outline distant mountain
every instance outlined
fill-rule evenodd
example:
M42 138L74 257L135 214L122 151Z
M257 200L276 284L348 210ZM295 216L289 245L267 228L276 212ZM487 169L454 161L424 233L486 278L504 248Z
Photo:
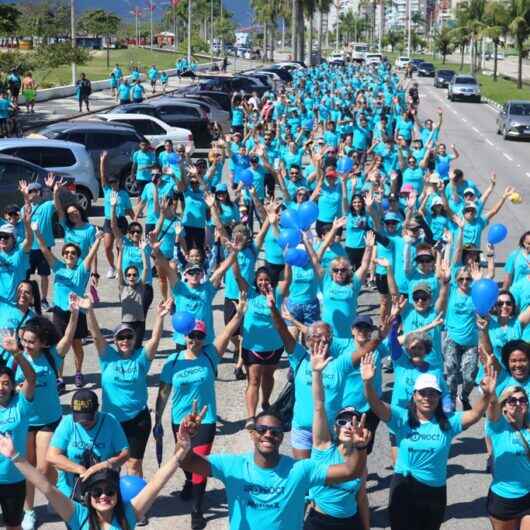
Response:
M109 4L112 5L111 10L124 19L132 18L129 12L137 6L142 8L148 5L148 0L116 0L112 3L107 0L75 0L76 10L83 11L90 9L109 9ZM234 20L237 25L246 26L250 24L252 11L249 0L224 0L224 6L234 14ZM155 5L160 6L155 13L160 13L161 9L170 4L170 0L152 0ZM0 4L17 4L17 0L0 0ZM38 4L40 0L31 0L33 3Z

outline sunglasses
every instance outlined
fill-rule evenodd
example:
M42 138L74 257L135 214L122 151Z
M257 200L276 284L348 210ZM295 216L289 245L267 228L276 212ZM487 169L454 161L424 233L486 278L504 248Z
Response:
M356 415L355 415L350 419L340 418L335 421L335 425L338 427L341 427L352 426L352 422L353 418L354 417L358 419L360 418Z
M135 273L127 273L126 276L129 277L137 277L137 274Z
M456 280L459 282L471 282L472 280L472 278L470 277L461 277Z
M344 273L348 272L348 269L346 268L333 268L332 271L334 273Z
M192 276L200 275L203 272L199 269L192 269L194 270L187 271L186 274Z
M193 331L187 336L191 339L196 340L204 340L205 336L205 334L199 331Z
M66 250L62 252L63 256L72 255L76 256L78 255L76 251L70 250L72 251Z
M283 429L279 427L275 427L267 425L259 424L254 427L254 431L261 436L266 434L268 430L273 437L277 438L281 438L283 434Z
M512 307L513 305L513 303L509 300L499 300L496 305L499 306L505 306Z
M143 232L140 230L133 230L129 231L129 234L133 235L136 234L140 234Z
M428 301L430 298L430 296L425 294L414 294L412 298L414 299L412 300L416 302L421 301Z
M393 220L388 220L383 222L385 223L383 224L393 225L397 225L398 223L397 221Z
M409 227L408 229L413 232L416 232L420 230L420 227L419 226L415 226L413 227Z
M439 397L440 393L436 390L431 388L423 388L425 389L417 390L418 394L422 397Z
M515 406L518 405L527 405L529 400L525 397L521 397L519 398L515 397L511 397L507 399L505 403L509 405Z
M78 213L78 211L76 210L71 210L66 212L68 216L69 215L70 215Z
M106 486L108 487L99 487L93 488L90 492L90 496L94 498L98 498L102 495L104 494L105 496L110 497L114 496L117 492L117 490L110 486Z
M120 341L123 340L133 340L134 336L135 335L129 334L125 334L121 335L118 335L116 338L116 340Z
M466 208L465 210L464 208L464 213L474 213L475 211L475 209L471 208Z
M434 259L433 257L426 256L424 257L419 257L415 260L419 263L431 263L435 260Z
M12 235L6 234L0 234L0 240L8 240L11 236Z

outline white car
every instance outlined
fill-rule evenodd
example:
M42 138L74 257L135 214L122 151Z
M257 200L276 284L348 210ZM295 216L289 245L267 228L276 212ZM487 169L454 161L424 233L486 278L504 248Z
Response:
M73 178L75 182L75 193L78 205L88 213L92 202L99 198L99 179L90 155L83 144L67 141L50 139L36 134L26 138L6 139L0 139L0 153L17 157L37 165L49 171Z
M190 146L193 152L195 148L191 131L183 128L173 127L153 116L144 114L107 113L109 114L98 114L97 117L103 121L112 122L117 122L132 126L136 131L147 139L157 151L162 148L166 140L170 140L175 144L182 144L185 146Z
M378 65L382 63L382 54L378 53L367 53L365 57L365 63L367 66L370 65Z
M398 69L402 69L406 68L411 61L410 57L405 56L401 56L396 59L395 63L395 67Z
M339 51L334 51L328 58L328 63L332 65L344 65L345 63L345 57L344 53Z

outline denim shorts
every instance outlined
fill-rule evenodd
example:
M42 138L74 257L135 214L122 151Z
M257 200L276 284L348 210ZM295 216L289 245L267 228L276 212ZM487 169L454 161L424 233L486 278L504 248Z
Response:
M287 308L295 320L296 320L303 324L308 325L320 320L320 304L318 298L308 303L299 304L293 303L288 299L286 303Z
M293 449L304 450L311 450L313 445L312 431L305 429L298 429L293 426L291 433L291 445Z

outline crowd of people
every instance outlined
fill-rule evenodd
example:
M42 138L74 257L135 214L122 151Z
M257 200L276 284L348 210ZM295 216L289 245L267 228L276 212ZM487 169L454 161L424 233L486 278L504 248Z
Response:
M371 526L366 481L379 422L388 424L393 468L388 511L391 530L435 530L441 528L447 507L447 466L452 439L484 417L484 449L492 482L483 508L495 530L530 529L530 441L528 399L530 388L530 231L524 232L507 260L502 279L495 267L495 246L484 242L489 222L517 192L508 185L491 201L498 180L494 174L484 190L458 167L459 150L442 142L443 115L423 117L409 81L386 63L374 66L315 67L293 71L293 81L260 97L233 95L231 133L213 142L207 158L192 160L190 150L167 141L158 155L145 141L134 154L132 170L140 195L131 199L119 178L108 171L106 152L100 158L104 211L103 227L93 225L75 201L69 200L61 180L52 176L44 183L20 182L24 204L7 207L0 230L0 327L3 336L0 354L0 504L8 530L36 528L35 487L46 496L52 509L71 529L129 529L148 524L148 511L163 487L180 466L186 480L176 502L191 501L191 529L205 528L203 501L209 475L225 483L231 529L368 530ZM249 454L213 454L217 428L216 379L218 366L229 347L234 355L234 379L246 380L244 421L254 448ZM132 501L121 498L120 475L143 477L143 460L150 435L160 444L170 423L176 450ZM115 282L122 315L110 337L100 330L98 282ZM485 278L503 280L490 312L478 314L472 294L473 283ZM172 316L174 347L158 375L151 370L167 317ZM85 386L84 347L93 340L99 363L97 393ZM60 395L66 392L62 364L73 349L75 372L70 414L62 414ZM368 290L379 298L378 314L373 317L359 311L359 294ZM289 362L289 384L274 393L275 376L282 358ZM148 403L148 380L153 375L160 382L153 416ZM222 293L224 326L215 325L213 300ZM54 215L65 233L62 244L54 238ZM280 447L289 429L291 457L280 453ZM383 372L393 386L388 400L383 391ZM153 91L158 77L155 66L151 78ZM170 401L170 422L163 420Z

